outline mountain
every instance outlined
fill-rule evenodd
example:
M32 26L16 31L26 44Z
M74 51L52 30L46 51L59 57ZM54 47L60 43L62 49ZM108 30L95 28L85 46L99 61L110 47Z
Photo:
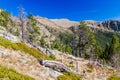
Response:
M71 21L67 19L49 19L52 21L56 24L60 26L60 27L67 28L71 27L72 26L78 26L79 24L79 22L73 21Z
M91 27L97 29L95 28L100 29L104 31L109 31L111 32L118 31L119 33L120 29L120 21L118 20L108 20L99 22L92 20L86 20L83 22L87 23L85 24ZM72 26L77 26L81 23L76 21L71 21L67 19L49 19L52 21L57 25L64 28L68 28Z
M75 21L71 21L67 19L50 19L38 16L35 16L31 14L26 18L24 20L24 31L21 29L22 21L20 21L20 18L12 15L8 12L4 10L1 10L0 13L0 78L14 80L82 80L80 79L89 80L89 79L93 80L93 78L96 80L101 80L109 78L110 76L114 76L116 78L120 73L117 69L116 67L109 65L108 60L100 58L101 56L106 58L106 54L104 55L104 50L106 50L106 45L107 43L111 44L112 37L115 31L119 31L120 23L119 21L111 20L100 22L89 20L83 21L87 24L83 26L79 29L78 27L80 23ZM115 36L114 42L116 43L117 41L117 47L119 50L118 42L119 44L119 40L120 39ZM80 54L80 50L84 52L84 57L77 56ZM75 27L73 26L77 27L77 32L74 32L71 28ZM23 41L22 34L22 30L24 33L24 39ZM66 70L66 69L70 70L67 72L63 72L68 70ZM80 38L82 42L80 44ZM74 51L77 54L73 54ZM94 55L96 59L95 61L94 59ZM93 31L90 30L91 27ZM76 44L73 46L71 45Z
M87 25L93 28L96 28L108 31L113 31L111 32L115 31L118 31L119 33L120 29L120 21L116 20L109 20L101 22L99 22L91 20L88 20L84 21Z

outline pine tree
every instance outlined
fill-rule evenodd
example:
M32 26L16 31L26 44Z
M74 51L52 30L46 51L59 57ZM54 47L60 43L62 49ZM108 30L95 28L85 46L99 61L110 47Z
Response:
M86 55L90 57L95 57L96 56L96 52L99 52L95 49L98 49L98 45L97 45L95 37L89 26L87 26L83 21L79 26L78 34L79 38L78 46L79 50L79 53L80 57L85 57L85 55ZM88 51L89 50L91 51Z
M120 68L119 65L120 67L120 41L117 35L118 34L114 34L112 40L110 47L110 62L112 66L116 68Z
M104 51L100 56L101 59L108 60L110 59L110 45L111 44L107 43Z
M114 34L112 40L110 48L110 53L111 55L114 54L118 53L120 44L119 42L119 38L118 38L117 34Z

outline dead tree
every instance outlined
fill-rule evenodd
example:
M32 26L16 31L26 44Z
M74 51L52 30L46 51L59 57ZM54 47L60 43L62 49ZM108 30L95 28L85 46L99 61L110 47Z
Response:
M44 60L40 59L42 60L39 60L40 65L51 68L57 71L62 72L73 72L73 71L62 63L56 61Z
M19 8L19 18L21 23L20 27L21 25L22 36L22 40L24 43L25 35L25 26L24 25L26 17L26 12L25 12L23 7L19 7L18 10Z
M79 64L77 60L76 62L76 71L78 74L79 70Z

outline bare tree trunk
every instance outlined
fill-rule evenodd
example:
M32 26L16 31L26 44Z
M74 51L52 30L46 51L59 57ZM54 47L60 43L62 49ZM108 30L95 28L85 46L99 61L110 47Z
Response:
M24 21L22 19L21 23L22 21L21 25L22 37L22 41L24 42L25 41L24 38L25 40L24 33Z
M80 46L82 42L82 40L79 36L79 53L80 57L83 57L83 48L84 47Z
M77 60L76 62L76 71L78 74L79 70L79 65Z
M24 25L26 16L26 12L25 12L23 7L19 7L19 18L21 22L21 26L22 38L23 43L25 40L25 26Z
M39 60L40 65L44 65L43 66L51 68L60 72L75 72L73 71L62 63L56 61L44 60Z

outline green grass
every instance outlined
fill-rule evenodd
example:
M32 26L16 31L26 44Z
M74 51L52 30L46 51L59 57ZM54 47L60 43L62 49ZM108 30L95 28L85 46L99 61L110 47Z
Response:
M49 57L53 60L57 59L55 58L57 57L53 54L50 54Z
M117 75L113 75L111 76L106 80L120 80L120 77L116 76Z
M2 37L0 37L0 45L6 48L16 50L27 53L35 57L36 58L50 59L51 58L41 52L34 48L31 48L24 43L22 42L18 43L14 43Z
M8 69L1 66L0 67L0 80L34 80L36 79L29 77L31 76L23 75L21 74L12 69Z
M75 73L70 73L64 72L63 75L58 76L57 79L60 80L81 80L79 76L80 75L73 74Z

